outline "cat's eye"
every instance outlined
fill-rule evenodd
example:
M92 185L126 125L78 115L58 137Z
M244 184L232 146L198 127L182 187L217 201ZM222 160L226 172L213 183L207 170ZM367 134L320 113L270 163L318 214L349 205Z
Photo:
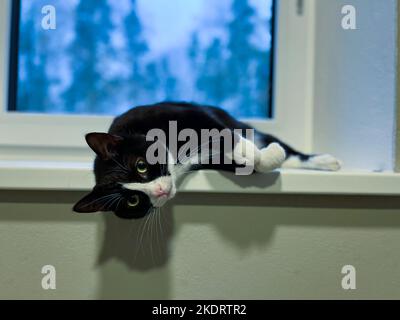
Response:
M138 173L143 174L147 173L148 169L146 162L143 159L139 159L136 163L136 168L138 172Z
M135 207L139 204L140 200L138 195L134 195L130 197L127 202L129 208L130 207Z

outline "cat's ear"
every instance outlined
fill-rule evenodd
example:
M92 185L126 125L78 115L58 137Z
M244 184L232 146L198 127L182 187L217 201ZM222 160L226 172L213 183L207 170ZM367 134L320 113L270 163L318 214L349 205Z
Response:
M95 188L91 192L78 201L73 208L73 212L74 211L78 213L91 213L101 211L105 208L104 207L106 201L102 201L102 200L106 200L108 199L104 199L105 194L104 194Z
M113 157L117 152L117 148L119 144L123 141L123 138L119 136L106 133L90 133L86 135L86 141L89 146L98 156L104 160L107 160Z

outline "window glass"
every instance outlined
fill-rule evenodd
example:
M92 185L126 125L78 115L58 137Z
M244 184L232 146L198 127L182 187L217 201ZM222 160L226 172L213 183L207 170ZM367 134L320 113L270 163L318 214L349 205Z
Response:
M18 74L15 78L17 82L14 103L10 105L10 110L21 112L79 114L118 114L134 106L164 101L187 101L220 106L238 117L267 118L271 112L270 96L272 83L271 67L273 6L273 0L121 0L117 1L93 0L20 0L19 18L13 23L19 23L18 60L13 71Z

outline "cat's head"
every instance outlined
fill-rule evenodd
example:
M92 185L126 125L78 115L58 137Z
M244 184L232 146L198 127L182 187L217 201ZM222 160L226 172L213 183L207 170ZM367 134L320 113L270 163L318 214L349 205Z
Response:
M169 200L175 196L176 188L171 165L165 164L150 164L146 159L146 152L151 143L147 141L145 135L132 135L125 137L104 133L91 133L86 136L86 140L91 149L97 154L94 166L94 172L96 179L96 185L91 192L79 201L74 207L74 211L81 213L104 211L112 211L119 217L125 219L141 219L153 210L162 206Z

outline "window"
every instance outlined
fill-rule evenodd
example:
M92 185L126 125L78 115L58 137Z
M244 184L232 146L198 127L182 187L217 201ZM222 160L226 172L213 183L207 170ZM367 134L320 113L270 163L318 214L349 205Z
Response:
M136 105L168 99L175 100L192 100L200 103L221 105L236 116L261 130L277 135L299 148L306 150L310 145L310 111L312 107L313 72L314 2L270 0L225 1L199 0L190 1L182 0L123 0L119 1L101 0L0 0L0 100L0 159L79 161L90 161L92 156L85 143L83 136L90 131L107 131L114 115ZM243 36L236 46L243 41L248 44L246 54L234 57L229 54L229 26L239 30L249 28L253 31L251 38ZM42 26L44 5L56 8L56 29L46 30ZM140 53L134 55L127 47L126 30L131 24L136 31L130 46ZM243 13L240 19L248 22L244 25L232 25L235 10ZM88 14L77 15L78 7L83 5L95 8L96 14L84 7ZM81 42L85 37L100 38L100 42ZM144 78L143 74L153 75L153 81ZM234 73L241 74L239 79L230 79ZM172 1L176 4L173 11L169 10ZM222 57L218 64L214 52ZM97 57L98 62L94 65L91 57ZM81 31L75 35L78 24ZM223 76L224 83L216 80ZM74 80L77 75L82 80ZM164 16L171 17L166 21Z
M273 20L273 0L168 0L130 0L118 1L96 0L21 0L14 2L14 18L13 49L14 61L11 72L12 89L9 110L20 112L60 114L119 114L136 105L149 104L165 100L190 101L221 106L237 117L254 118L267 118L271 116ZM48 29L41 24L48 18L53 18L53 29ZM50 6L55 9L55 16L46 16L51 11L41 10Z

